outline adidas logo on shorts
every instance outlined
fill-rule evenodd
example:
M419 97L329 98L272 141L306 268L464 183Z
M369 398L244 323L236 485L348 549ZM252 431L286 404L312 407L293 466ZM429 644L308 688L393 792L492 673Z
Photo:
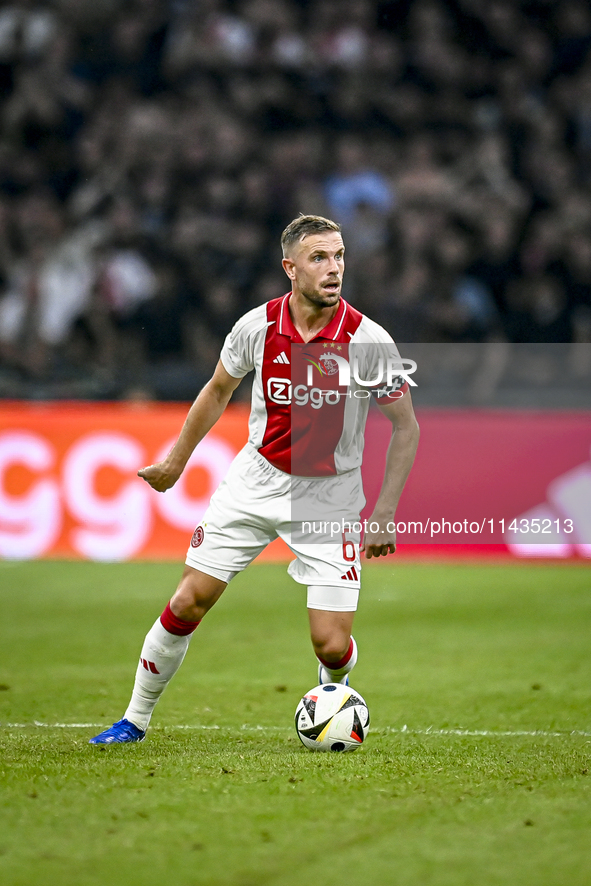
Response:
M356 569L353 565L353 567L341 576L341 580L351 580L358 581L359 577Z

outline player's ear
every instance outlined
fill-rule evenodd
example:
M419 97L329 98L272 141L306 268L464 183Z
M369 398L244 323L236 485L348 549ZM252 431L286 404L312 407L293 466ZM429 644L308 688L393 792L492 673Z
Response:
M288 257L284 257L282 261L282 265L285 272L290 280L295 280L295 265L292 259Z

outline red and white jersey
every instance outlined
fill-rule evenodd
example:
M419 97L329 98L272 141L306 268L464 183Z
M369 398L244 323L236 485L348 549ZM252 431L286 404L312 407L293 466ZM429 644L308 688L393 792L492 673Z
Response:
M290 293L247 312L235 325L226 339L221 354L221 363L231 376L239 378L255 370L249 426L249 442L275 467L289 474L307 477L320 477L344 473L360 466L362 461L365 425L371 397L367 380L376 378L375 369L381 352L397 353L392 339L384 329L341 299L337 313L325 328L309 343L304 343L291 320L288 304ZM362 346L364 375L358 374L364 385L351 378L347 387L337 384L336 373L349 359L356 345ZM399 397L408 389L401 379L397 387Z

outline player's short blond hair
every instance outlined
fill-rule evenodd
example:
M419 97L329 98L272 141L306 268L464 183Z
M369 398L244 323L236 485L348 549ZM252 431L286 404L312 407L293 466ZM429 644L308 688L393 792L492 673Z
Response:
M341 233L341 226L337 223L329 219L316 215L307 215L301 214L286 227L281 236L281 245L284 257L292 246L310 234L320 233L324 231L332 231Z

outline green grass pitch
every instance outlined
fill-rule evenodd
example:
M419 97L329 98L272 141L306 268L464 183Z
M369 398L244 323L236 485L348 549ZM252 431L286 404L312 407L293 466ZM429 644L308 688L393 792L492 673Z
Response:
M354 754L313 754L302 747L294 733L293 716L298 699L316 683L316 668L308 638L304 588L292 583L282 566L256 565L237 578L197 631L183 667L163 697L144 744L102 748L87 745L88 738L124 713L143 637L175 587L181 569L171 564L2 563L0 572L0 883L7 886L290 886L351 882L371 886L587 886L591 881L591 658L591 570L585 565L518 564L479 565L399 564L392 557L387 564L368 564L355 631L361 653L352 684L367 698L373 728L365 745Z

